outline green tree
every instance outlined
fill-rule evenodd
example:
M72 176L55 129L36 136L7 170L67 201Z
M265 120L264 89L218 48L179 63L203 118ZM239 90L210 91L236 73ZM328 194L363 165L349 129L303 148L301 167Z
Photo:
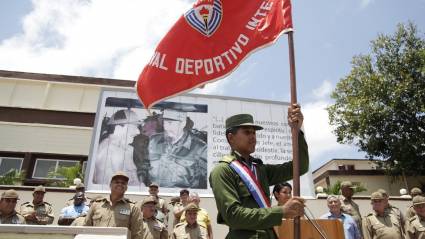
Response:
M423 175L425 171L425 41L413 23L409 22L408 24L399 24L396 31L393 35L386 35L380 34L377 39L371 42L372 52L366 55L353 56L351 72L338 83L331 96L336 102L328 107L328 111L331 125L335 126L334 132L339 143L348 143L357 145L360 151L364 151L369 159L378 158L380 167L387 170L388 174L394 176L403 174L410 175Z

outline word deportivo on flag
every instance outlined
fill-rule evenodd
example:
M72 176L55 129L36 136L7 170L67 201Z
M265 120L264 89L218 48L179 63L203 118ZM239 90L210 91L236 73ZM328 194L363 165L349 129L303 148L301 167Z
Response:
M231 73L252 51L272 43L283 33L292 30L291 7L289 0L265 0L261 1L231 0L198 0L175 24L161 41L157 47L153 56L140 75L136 87L138 95L146 108L150 108L157 102L222 78Z

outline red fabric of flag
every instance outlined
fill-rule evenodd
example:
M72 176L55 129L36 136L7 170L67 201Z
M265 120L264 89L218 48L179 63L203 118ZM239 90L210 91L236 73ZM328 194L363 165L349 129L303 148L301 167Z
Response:
M253 51L274 42L282 33L292 30L291 7L289 0L198 0L175 24L160 42L156 49L154 54L149 62L144 68L139 77L136 87L138 95L146 108L150 108L157 102L222 78L229 74Z

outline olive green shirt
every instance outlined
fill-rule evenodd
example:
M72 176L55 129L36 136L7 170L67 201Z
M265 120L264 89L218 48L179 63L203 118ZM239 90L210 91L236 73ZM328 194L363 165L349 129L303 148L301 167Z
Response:
M207 239L207 229L203 227L196 223L192 225L188 225L187 222L181 222L183 223L178 223L174 228L173 234L172 235L172 239ZM242 238L244 237L239 237Z
M85 219L84 226L111 227L126 227L130 230L132 239L138 239L142 238L142 234L143 226L141 210L138 206L137 208L134 203L127 199L123 198L119 200L113 206L109 198L105 198L97 199L90 208Z
M378 216L375 212L367 215L362 222L363 226L363 233L364 239L405 239L404 235L401 222L400 221L395 214L385 211L383 216Z
M0 211L0 224L25 224L25 218L21 215L15 211L12 212L12 213L8 215L3 215Z
M144 227L142 239L168 239L168 231L166 226L160 221L154 217L147 219L143 218L143 229Z
M360 231L361 231L362 226L362 222L361 215L358 204L356 203L351 199L350 200L346 198L342 195L341 194L339 198L341 202L341 211L349 215L353 218L357 225Z
M36 220L26 220L26 223L29 224L41 225L52 224L54 219L54 214L53 209L50 203L44 202L41 203L37 205L34 205L33 202L26 202L22 204L21 203L20 211L21 215L25 217L31 214L35 211L36 216Z
M276 206L269 208L259 208L259 206L239 176L228 164L234 160L245 160L232 151L232 154L223 158L215 167L212 171L209 178L216 202L218 211L217 222L228 225L230 230L226 238L276 238L275 234L273 230L273 226L281 225L283 216L282 207ZM250 158L256 165L257 178L267 198L270 198L270 186L292 179L292 162L287 162L282 164L276 165L263 164L261 160ZM300 130L299 140L300 173L303 174L307 172L309 167L308 148L302 132Z
M425 239L425 220L416 215L409 219L407 226L406 224L406 238L409 239Z

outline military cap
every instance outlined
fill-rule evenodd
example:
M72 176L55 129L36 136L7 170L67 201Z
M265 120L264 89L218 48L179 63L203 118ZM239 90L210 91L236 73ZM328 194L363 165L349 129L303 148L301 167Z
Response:
M128 183L129 179L125 172L121 171L118 171L112 176L111 181L116 178L119 177L124 178Z
M41 192L45 193L46 191L45 192L45 187L44 187L41 185L38 186L34 188L34 192Z
M381 192L377 191L375 193L374 191L371 195L371 200L375 200L374 199L378 200L385 199L383 194Z
M159 188L159 185L156 183L152 182L149 186L150 187L148 188L153 187Z
M254 127L255 130L261 130L264 128L260 126L255 124L254 123L253 116L249 114L236 114L238 115L234 115L226 119L225 124L226 130L231 128L245 126L250 126Z
M163 112L162 116L163 120L179 121L184 122L182 121L186 121L187 113L188 112L174 110L170 109L165 109Z
M145 198L144 198L142 202L142 206L143 206L148 203L152 203L157 204L157 199L153 196L149 196Z
M171 203L175 203L180 202L180 197L172 197L170 200Z
M341 188L348 187L352 189L355 189L356 187L355 185L354 187L351 181L343 181L340 186Z
M415 196L412 201L413 205L425 204L425 197L421 196Z
M141 124L141 122L138 118L137 114L133 111L129 109L124 109L126 110L119 110L112 115L107 124L109 125L128 124Z
M377 192L379 192L386 198L390 197L389 196L387 192L385 191L387 190L382 189L378 189Z
M84 188L85 188L85 185L82 183L77 183L75 188L77 189Z
M18 194L14 189L9 189L11 190L8 190L2 193L1 198L1 199L6 198L19 199L19 195Z
M74 195L73 199L81 198L84 199L84 193L82 192L78 192Z
M416 187L415 187L411 189L410 194L413 195L418 195L422 194L422 190L420 188Z
M190 203L185 207L185 211L198 211L200 210L199 206L198 206L194 203Z

